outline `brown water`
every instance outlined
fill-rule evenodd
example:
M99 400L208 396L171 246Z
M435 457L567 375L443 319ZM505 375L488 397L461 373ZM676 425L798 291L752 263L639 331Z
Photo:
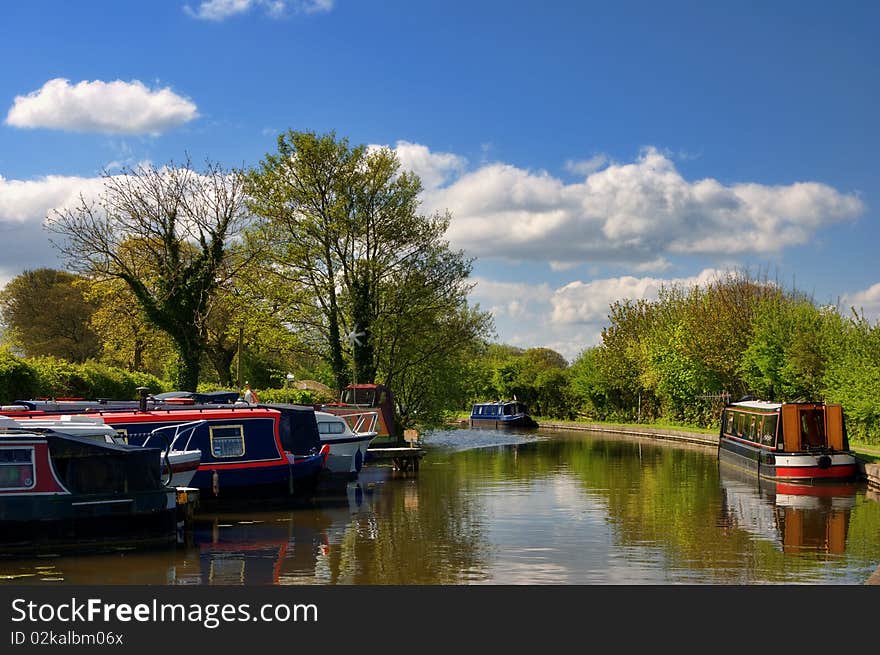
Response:
M505 432L462 429L429 433L425 439L428 452L418 473L395 473L388 466L370 465L343 492L304 508L201 516L187 545L148 551L128 550L102 554L0 560L0 580L16 584L134 584L138 585L263 584L762 584L766 583L861 584L880 566L880 503L870 499L863 484L788 490L718 465L715 449L644 441L585 432Z

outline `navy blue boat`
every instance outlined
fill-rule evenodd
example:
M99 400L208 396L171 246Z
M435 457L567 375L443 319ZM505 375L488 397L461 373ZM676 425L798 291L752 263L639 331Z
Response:
M531 418L525 405L518 401L502 401L473 404L469 423L473 427L493 427L497 428L516 427L536 427L537 423Z
M186 450L199 449L202 453L201 462L189 486L200 489L200 501L212 504L238 500L300 498L307 497L313 492L325 471L329 447L323 446L318 432L313 408L290 405L235 406L205 406L160 409L89 412L90 416L99 416L125 438L129 444L165 448L167 444L153 443L150 435L155 429L195 421L204 422L185 435L185 443L174 443L173 448Z

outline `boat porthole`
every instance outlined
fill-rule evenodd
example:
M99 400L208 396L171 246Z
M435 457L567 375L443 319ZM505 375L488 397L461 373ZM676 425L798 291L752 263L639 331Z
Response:
M818 460L818 464L819 468L825 469L830 467L832 462L831 458L827 455L822 455Z

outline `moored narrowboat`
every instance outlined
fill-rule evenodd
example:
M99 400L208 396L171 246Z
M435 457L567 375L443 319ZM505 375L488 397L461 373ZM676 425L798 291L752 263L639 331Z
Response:
M171 543L178 538L178 490L163 483L160 465L160 450L105 442L50 430L28 430L4 418L0 423L0 553L5 554L49 548L66 548Z
M522 402L515 400L473 404L469 421L471 427L478 427L482 426L499 428L514 427L536 427L536 423L530 416L526 407Z
M858 478L858 469L855 456L849 449L843 413L841 405L819 402L776 403L754 400L749 400L729 404L722 410L718 454L720 459L752 471L768 479L812 482L829 480L848 481Z
M325 469L329 448L322 445L319 437L313 408L290 405L261 406L193 406L170 409L139 411L111 411L98 413L106 424L111 426L133 445L154 445L155 430L198 421L196 428L189 430L185 442L176 445L183 450L201 450L201 462L190 484L201 491L201 502L213 504L236 500L302 498L311 494Z

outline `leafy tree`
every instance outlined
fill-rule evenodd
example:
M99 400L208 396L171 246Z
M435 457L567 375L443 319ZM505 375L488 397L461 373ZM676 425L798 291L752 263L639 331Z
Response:
M91 282L85 291L87 299L96 304L96 309L92 316L90 325L99 338L101 346L100 360L107 364L133 371L142 371L161 377L166 375L169 363L174 357L174 347L168 335L155 327L147 320L141 307L126 284L118 278Z
M99 350L98 338L90 325L90 319L96 310L96 305L85 293L85 280L79 276L63 271L46 268L25 271L11 280L0 294L0 308L7 326L5 337L7 342L18 347L28 356L55 356L78 362L97 356Z
M442 239L449 224L449 215L424 216L418 213L420 182L416 175L402 170L394 153L387 149L369 151L363 146L353 146L335 136L291 131L279 138L277 154L268 154L259 167L249 172L248 185L253 210L268 222L251 240L275 245L260 274L288 295L281 303L284 320L302 341L321 353L330 365L337 388L351 381L351 362L356 382L372 382L381 377L411 413L435 416L437 395L427 392L434 369L461 361L457 352L471 349L492 330L489 315L467 306L471 262ZM353 344L343 337L351 332L358 335Z
M47 227L61 239L53 242L73 268L100 280L119 279L127 285L149 321L171 337L180 361L178 387L187 390L196 390L202 357L205 351L208 311L213 297L235 268L227 266L234 241L247 220L242 180L238 175L227 173L220 165L208 162L203 172L195 171L188 160L181 166L170 165L160 168L145 164L117 175L104 174L104 191L97 204L81 199L79 205L53 213Z

